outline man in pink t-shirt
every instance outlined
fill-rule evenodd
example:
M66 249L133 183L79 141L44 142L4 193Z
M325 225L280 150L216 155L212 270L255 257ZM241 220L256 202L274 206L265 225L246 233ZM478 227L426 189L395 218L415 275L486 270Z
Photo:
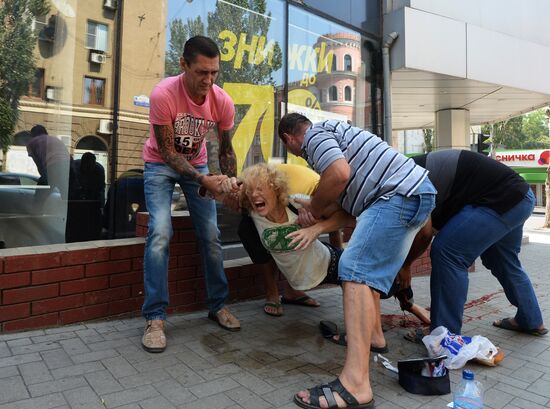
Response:
M228 294L228 283L223 267L223 257L217 222L215 200L201 198L198 193L200 186L213 193L237 191L236 168L236 158L231 143L230 132L234 123L234 105L229 95L214 83L219 71L219 48L209 37L197 36L189 39L185 44L180 63L183 74L162 80L153 90L150 97L150 133L143 150L145 195L146 205L150 216L144 256L144 283L145 295L142 312L147 322L142 342L144 349L150 352L162 352L167 347L164 326L168 301L168 274L169 242L172 235L171 216L171 198L175 183L179 183L185 195L199 245L205 277L209 317L225 329L235 331L240 330L240 322L224 304ZM208 170L205 137L210 130L219 132L219 164L223 175L209 175Z

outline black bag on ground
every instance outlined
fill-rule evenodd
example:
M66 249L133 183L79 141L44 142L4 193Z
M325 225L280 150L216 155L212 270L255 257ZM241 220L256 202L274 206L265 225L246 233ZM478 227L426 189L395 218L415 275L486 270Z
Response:
M450 386L449 371L445 367L443 376L426 376L422 375L422 370L430 364L438 364L446 358L446 356L440 356L433 358L421 358L398 361L398 372L399 384L409 393L425 395L444 395L451 393Z

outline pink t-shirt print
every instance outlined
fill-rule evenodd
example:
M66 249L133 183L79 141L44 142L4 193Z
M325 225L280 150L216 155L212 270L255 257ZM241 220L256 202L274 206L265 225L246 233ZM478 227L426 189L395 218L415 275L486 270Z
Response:
M205 137L209 131L217 127L221 130L230 130L234 124L234 105L228 94L215 84L202 105L195 104L188 95L183 84L184 74L173 77L169 77L161 81L153 90L150 97L150 111L149 115L150 127L150 134L144 146L143 157L146 162L164 163L159 151L152 125L173 125L175 133L174 147L177 152L182 154L193 166L207 164L207 155Z

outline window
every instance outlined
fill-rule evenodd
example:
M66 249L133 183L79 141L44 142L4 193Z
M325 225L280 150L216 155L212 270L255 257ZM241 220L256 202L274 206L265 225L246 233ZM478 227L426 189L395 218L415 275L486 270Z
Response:
M99 105L104 105L105 79L101 79L89 77L84 77L84 89L83 102L84 104Z
M337 69L337 59L335 55L332 56L332 61L331 72L335 72Z
M336 86L332 86L329 89L328 101L337 101L338 99L338 95L337 88Z
M352 71L352 59L350 55L346 54L344 57L344 70L347 71Z
M87 21L87 28L86 47L92 49L102 51L107 51L108 31L107 25L98 23L91 21Z
M44 89L45 91L44 82L44 69L40 68L35 71L34 79L29 85L28 96L37 98L44 99Z
M33 19L32 24L32 30L35 35L39 35L40 31L47 25L47 15L42 15L44 16L38 16Z
M350 86L346 86L344 90L344 97L345 101L350 101L352 100L351 93L351 88Z

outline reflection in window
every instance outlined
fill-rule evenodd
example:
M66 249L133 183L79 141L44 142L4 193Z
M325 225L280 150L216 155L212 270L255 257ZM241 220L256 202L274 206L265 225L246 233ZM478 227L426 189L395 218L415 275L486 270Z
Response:
M42 15L44 16L38 16L33 19L32 26L33 33L38 36L40 32L47 24L47 15Z
M351 88L350 86L346 86L344 90L344 97L345 101L350 101L352 100L351 93Z
M84 89L83 104L102 105L104 104L104 100L105 80L96 78L88 77L84 77Z
M38 98L44 99L44 69L40 68L35 71L34 80L29 85L28 96Z
M337 58L334 57L336 56L333 56L332 61L331 71L334 72L337 70Z
M338 95L337 88L336 86L332 86L329 88L328 99L330 101L337 101L338 99Z
M344 57L344 70L347 71L352 71L352 59L350 55L346 54Z
M107 45L108 29L107 25L94 22L88 20L87 25L86 47L96 50L103 51L107 51Z

